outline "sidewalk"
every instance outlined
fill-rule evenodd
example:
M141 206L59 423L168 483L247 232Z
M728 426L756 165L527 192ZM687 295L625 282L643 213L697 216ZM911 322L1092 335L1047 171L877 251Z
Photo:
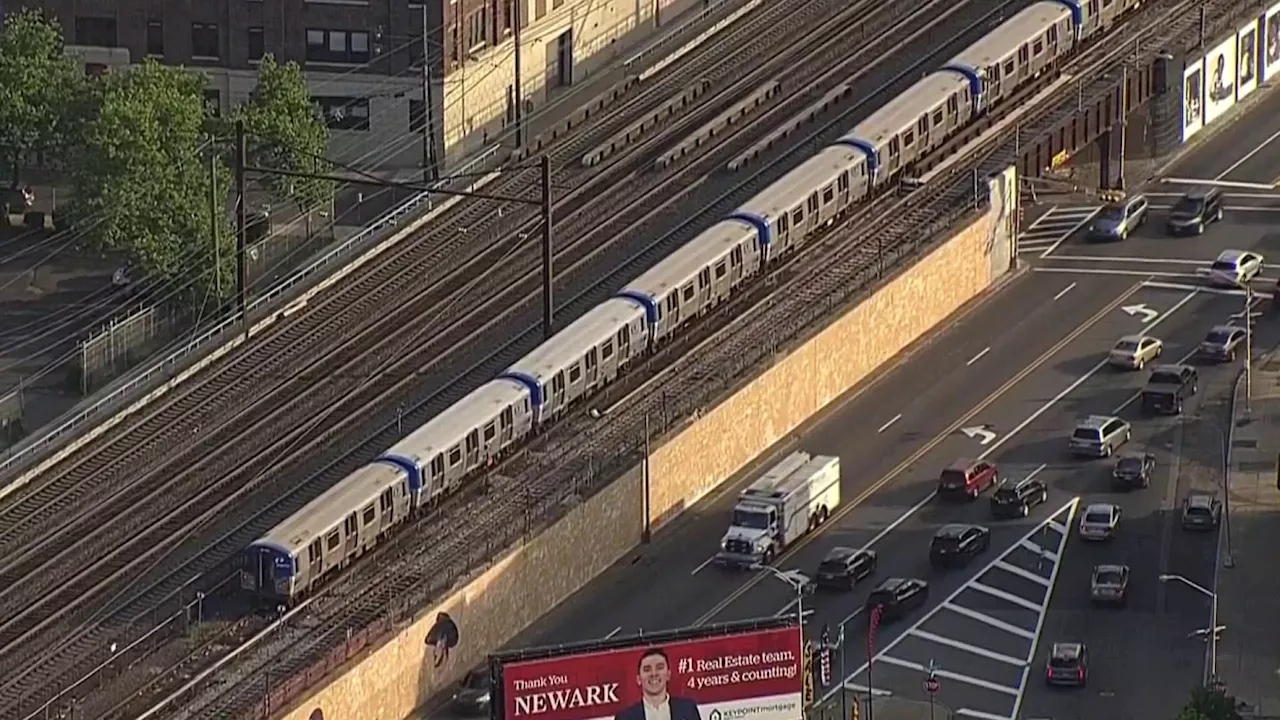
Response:
M1246 704L1245 717L1280 717L1280 605L1280 565L1277 561L1277 550L1280 546L1280 492L1277 488L1277 454L1280 450L1280 356L1255 363L1250 413L1245 410L1245 382L1237 383L1230 455L1229 524L1231 556L1218 570L1219 624L1227 626L1219 643L1218 670L1230 693ZM1227 544L1221 548L1221 557L1227 560Z

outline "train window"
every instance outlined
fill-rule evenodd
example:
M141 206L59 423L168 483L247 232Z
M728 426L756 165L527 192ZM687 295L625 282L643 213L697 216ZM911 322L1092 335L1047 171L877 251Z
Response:
M370 505L363 510L361 519L362 525L368 525L372 523L376 520L377 512L374 506Z
M715 265L715 277L717 280L722 278L726 275L727 271L727 266L726 262L722 260Z
M1015 61L1011 59L1005 63L1004 70L1004 76L1008 77L1015 75L1016 70L1016 66Z
M607 360L613 356L613 340L611 339L603 344L601 348L601 357L603 360Z
M822 200L823 204L826 204L832 202L835 194L833 186L827 186L823 191Z
M1042 40L1038 39L1033 43L1033 54L1037 57L1043 53L1044 49L1044 45Z
M331 551L336 549L340 546L341 540L340 533L336 530L327 536L326 541L327 550Z
M693 300L695 294L695 290L693 284L691 283L683 288L683 298L684 302L689 302Z
M449 450L448 457L448 462L451 467L459 464L462 459L462 451L460 446L455 446Z
M933 115L932 122L934 127L941 127L944 123L944 111L941 109L937 109ZM948 98L947 105L949 109L953 105L955 100L954 95Z
M906 147L913 147L915 140L915 135L914 131L906 131L902 136L902 145Z
M898 137L894 137L889 141L888 150L890 157L893 158L900 154L900 145Z
M444 459L443 454L437 454L431 459L429 469L431 476L436 477L442 474L444 470Z
M578 382L581 376L581 368L576 364L570 368L568 373L569 381L572 384Z
M491 442L496 436L497 431L496 428L495 423L491 422L484 426L483 431L483 436L485 443Z
M808 210L811 214L817 212L820 206L817 192L813 192L809 197L807 201Z
M793 224L800 225L803 223L804 217L804 212L803 208L797 208L792 212L791 216Z

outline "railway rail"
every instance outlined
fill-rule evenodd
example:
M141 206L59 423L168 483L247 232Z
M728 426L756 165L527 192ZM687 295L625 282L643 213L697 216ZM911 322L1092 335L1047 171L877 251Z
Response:
M733 377L789 336L872 278L882 274L916 245L908 239L927 236L920 228L942 228L971 206L974 183L966 170L948 172L941 182L910 194L906 199L884 198L872 207L890 218L871 231L884 240L881 244L853 243L838 246L835 264L821 260L808 266L791 264L779 272L795 277L814 272L814 265L822 266L823 275L809 277L801 293L761 301L763 307L747 315L777 320L771 342L760 342L760 333L734 334L735 341L713 347L721 363L716 372L681 372L668 375L681 385L666 392L646 392L637 404L644 408L627 407L624 422L615 418L606 424L579 417L553 436L573 439L564 446L542 446L536 456L558 459L548 465L528 455L524 472L513 466L504 470L513 477L490 478L495 497L508 499L468 503L470 511L450 513L457 523L444 527L417 527L401 539L414 547L398 549L399 555L418 558L416 567L405 567L403 562L369 563L364 576L356 573L340 579L313 608L304 626L283 629L272 645L291 647L285 658L272 656L273 673L299 669L342 641L348 633L412 587L422 596L445 588L422 578L454 577L449 565L534 530L528 525L535 507L557 507L567 486L576 494L594 483L587 476L603 476L614 466L591 454L609 447L636 448L636 421L660 408L666 418L668 397L676 407L706 396L691 390L690 383L706 382L708 377ZM239 690L222 696L223 701L206 705L191 703L186 717L222 717L233 705L262 697L262 687L236 686ZM1132 46L1130 27L1103 41L1113 50L1104 58L1090 56L1087 75L1096 77L1104 64ZM1107 80L1095 78L1089 85L1071 85L1070 99ZM1004 147L985 152L986 158L1009 149L1009 130L999 134ZM1162 25L1180 10L1175 7L1147 26ZM506 536L489 534L490 542L478 542L477 535L492 533L495 527L506 529ZM560 466L567 462L578 467L570 481ZM581 474L583 461L597 471ZM241 673L253 676L252 662ZM331 628L314 634L307 628ZM483 515L485 523L467 522ZM981 141L980 147L992 146L995 141ZM704 357L686 360L705 364ZM677 407L676 416L691 408Z
M219 458L202 446L199 458L183 469L204 471L186 480L204 479L194 497L175 492L164 472L153 471L126 487L100 486L83 489L96 478L91 474L78 485L57 489L73 495L96 491L100 497L93 510L71 515L70 525L43 536L30 530L49 531L43 519L65 511L65 498L52 488L30 493L23 499L32 516L6 515L8 522L0 525L0 546L11 552L0 573L7 581L0 592L0 642L9 658L23 656L22 669L15 663L6 667L0 686L0 698L30 696L30 690L48 687L48 673L68 671L70 659L90 657L111 638L118 638L154 610L156 597L164 599L183 586L192 573L176 574L192 556L182 552L181 541L221 514L236 501L247 507L269 506L278 487L269 492L253 487L253 480L262 478L265 468L239 466L243 459ZM223 558L244 541L235 534L217 538L201 557ZM123 594L109 583L128 573L138 574L136 586L148 587L147 593ZM240 487L250 497L219 495L220 479L253 477ZM127 489L132 503L147 507L151 515L132 515L112 502ZM296 492L285 502L272 507L282 513L306 501ZM833 42L848 36L825 31L828 40L815 46L831 55ZM125 521L114 525L97 521L99 512L123 516ZM131 545L141 545L150 537L155 553L129 553ZM52 557L64 573L35 572ZM366 446L366 453L346 460L362 462L386 444ZM234 441L251 444L254 427L249 424ZM883 12L884 24L903 16L905 6L896 6L897 13ZM48 654L16 652L40 646L37 640L53 648ZM164 535L179 552L164 553L166 546L153 540ZM853 26L865 34L877 33L877 25ZM105 605L90 607L85 598L106 599ZM169 513L160 525L146 525L165 513ZM72 643L58 646L59 638L72 636ZM121 540L104 540L106 534L115 533ZM291 435L282 441L286 444L301 440ZM289 408L298 415L311 408ZM384 382L395 374L375 375ZM159 419L173 422L176 418L161 414ZM932 3L917 4L916 12ZM361 380L371 375L355 373ZM578 239L570 248L584 243Z

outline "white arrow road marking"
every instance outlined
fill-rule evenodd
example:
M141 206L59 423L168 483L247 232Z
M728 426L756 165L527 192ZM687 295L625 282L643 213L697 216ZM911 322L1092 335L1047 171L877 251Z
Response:
M1122 307L1122 311L1131 316L1143 315L1142 323L1146 324L1151 322L1160 315L1159 311L1150 308L1145 304L1141 304L1130 305Z
M962 429L963 433L970 438L979 440L980 445L986 446L996 439L997 433L993 432L982 426L977 426L973 427L966 427Z

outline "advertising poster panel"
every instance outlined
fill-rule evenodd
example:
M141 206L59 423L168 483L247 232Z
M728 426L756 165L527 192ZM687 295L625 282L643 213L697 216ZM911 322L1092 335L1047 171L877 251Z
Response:
M503 720L646 720L646 705L672 720L801 720L803 713L803 670L801 640L796 628L779 628L624 648L585 652L551 658L506 663L502 666Z
M1260 42L1264 50L1263 54L1262 81L1268 81L1280 71L1280 2L1271 7L1265 12L1263 20L1263 37Z
M1236 56L1237 40L1234 33L1211 50L1205 59L1206 88L1207 100L1204 105L1204 124L1209 125L1233 106L1236 98Z
M1193 61L1189 61L1184 69L1183 88L1183 109L1182 138L1184 142L1194 135L1204 126L1204 58L1197 58Z
M1237 84L1237 101L1243 99L1256 89L1258 82L1258 32L1260 24L1256 19L1238 30L1237 37L1237 65L1238 69Z

